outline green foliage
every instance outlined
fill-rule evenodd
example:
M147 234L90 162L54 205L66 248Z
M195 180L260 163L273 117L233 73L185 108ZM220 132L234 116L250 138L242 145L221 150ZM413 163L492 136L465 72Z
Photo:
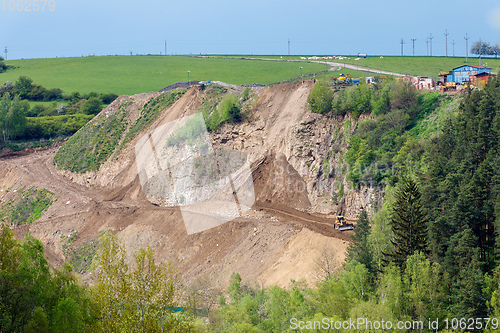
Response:
M13 223L18 225L25 224L29 224L39 219L41 215L53 202L56 198L52 192L44 189L37 189L36 187L32 187L26 190L24 187L19 189L13 194L9 200L0 205L0 221Z
M208 130L211 131L220 127L223 123L227 122L234 123L242 121L241 108L238 100L238 96L228 93L221 97L217 95L217 89L215 93L208 93L216 96L209 99L201 108L206 124ZM218 90L221 92L226 90Z
M308 97L307 101L309 108L312 112L319 113L326 113L331 111L332 109L333 91L330 86L327 80L319 80L315 85Z
M63 240L62 244L65 255L67 259L76 272L83 273L88 272L91 268L92 262L99 245L99 240L94 238L87 241L76 247L72 245L72 244L76 238L76 233L71 237Z
M108 232L100 239L100 247L95 258L94 285L92 289L92 296L94 304L99 307L99 317L98 328L105 331L122 332L128 332L135 330L142 332L178 331L189 332L193 330L193 325L188 319L173 314L173 310L176 305L180 295L180 285L176 273L170 265L163 264L158 266L155 262L154 251L150 248L140 249L134 254L136 270L131 271L125 261L126 252L115 236Z
M0 73L1 73L7 69L7 65L4 62L4 58L0 56Z
M140 115L139 116L130 127L126 135L122 145L123 145L133 139L137 134L141 132L155 120L161 113L164 109L171 105L181 97L187 90L187 89L183 90L174 90L169 92L165 92L156 98L151 100L146 103L140 111Z
M33 83L33 80L25 76L20 76L16 82L15 85L21 99L26 99L31 92Z
M99 113L102 109L102 101L99 99L95 97L90 97L81 107L81 112L87 115L94 115Z
M96 318L93 312L94 308L85 289L78 284L76 277L71 274L71 267L64 265L59 269L50 270L44 255L43 246L40 241L27 234L22 242L17 241L8 227L4 226L0 236L0 290L0 332L47 332L51 331L60 332L66 331L79 332L90 330Z
M4 142L17 137L22 137L26 128L26 119L25 114L29 109L29 104L24 101L21 101L17 95L12 100L9 93L5 93L0 102L0 133Z
M374 272L373 259L373 255L369 245L368 239L371 232L371 228L369 223L367 211L363 209L358 218L357 224L354 230L354 234L351 236L352 240L349 244L347 251L347 261L357 261L362 264L372 273Z
M58 151L54 158L54 162L57 164L58 168L80 173L98 170L101 165L107 160L116 149L124 131L127 126L126 116L127 116L126 104L124 104L114 114L102 114L95 118L71 137Z
M395 201L391 217L391 226L394 237L391 241L394 248L391 253L387 253L393 263L401 267L405 264L407 258L420 251L426 251L427 247L427 217L423 210L420 191L416 183L411 179L407 179L397 191L395 195Z
M69 115L52 116L38 117L31 117L27 118L27 123L24 138L29 139L37 139L71 135L75 133L92 119L94 115L74 114Z

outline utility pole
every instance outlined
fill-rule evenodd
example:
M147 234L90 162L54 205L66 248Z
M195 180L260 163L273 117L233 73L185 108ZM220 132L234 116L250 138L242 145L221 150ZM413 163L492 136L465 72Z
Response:
M8 53L7 46L5 46L5 51L4 49L5 56L5 60L7 60L7 55Z
M288 39L288 56L290 56L290 39Z
M418 39L413 38L412 40L411 38L413 45L413 56L415 56L415 41Z
M165 40L165 57L167 54L167 40Z
M401 56L405 55L404 54L404 41L402 38L400 44L401 42Z
M432 58L432 40L434 37L433 38L431 33L429 38L430 42L430 55Z
M426 47L427 45L427 56L429 56L429 39L427 36L426 41L426 45L427 43Z
M468 62L468 41L470 37L467 36L467 34L466 32L466 37L463 38L466 40L466 62Z
M447 42L447 36L450 34L447 32L447 28L444 34L446 39L446 57L448 57Z
M453 57L455 57L455 44L456 44L454 40L452 41L453 49Z

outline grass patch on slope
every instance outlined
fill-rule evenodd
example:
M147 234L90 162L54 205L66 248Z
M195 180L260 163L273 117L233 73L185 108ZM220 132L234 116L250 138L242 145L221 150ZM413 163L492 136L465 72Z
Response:
M51 192L45 189L40 189L33 187L27 189L24 187L15 192L12 198L0 205L0 221L13 223L17 225L28 224L32 223L39 219L44 211L56 200L56 196Z
M128 108L133 102L132 98L128 101L119 106L119 110L112 114L102 113L97 116L78 131L61 147L54 157L54 161L58 168L73 172L82 173L89 171L97 171L103 163L107 161L112 155L120 150L126 143L130 141L145 128L149 126L161 113L164 109L172 104L179 99L186 90L173 90L162 94L146 103L140 111L139 117L128 127Z

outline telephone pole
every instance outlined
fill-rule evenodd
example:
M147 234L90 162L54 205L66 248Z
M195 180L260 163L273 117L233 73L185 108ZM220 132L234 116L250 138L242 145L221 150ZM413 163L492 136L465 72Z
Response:
M448 57L447 42L447 36L450 34L447 32L447 28L444 34L446 39L446 57Z
M414 38L410 39L412 40L413 46L413 56L415 56L415 41L418 40Z
M429 37L430 43L430 55L432 58L432 40L434 37L433 38L431 33Z
M427 56L429 56L429 39L427 36L426 40L427 52Z
M290 39L288 39L288 56L290 56Z
M456 44L454 40L452 41L453 49L453 57L455 57L455 44Z
M165 57L167 54L167 40L165 40Z
M401 42L401 56L405 55L404 54L404 41L402 38L400 44Z
M7 46L5 46L5 51L4 49L5 56L5 60L7 60L7 56L8 52Z
M468 41L470 37L469 38L466 32L466 37L463 38L466 40L466 62L468 62Z

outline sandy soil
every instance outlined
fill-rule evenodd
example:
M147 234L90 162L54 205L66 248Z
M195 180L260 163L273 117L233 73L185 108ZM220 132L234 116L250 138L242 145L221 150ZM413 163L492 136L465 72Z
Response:
M254 122L265 122L262 133L247 138L241 149L249 153L256 200L251 210L230 222L200 233L188 235L178 207L160 207L149 202L142 191L135 163L134 140L119 155L106 163L88 182L88 176L77 176L59 172L52 163L57 147L24 155L0 157L0 191L34 185L54 192L58 199L43 215L40 220L29 226L15 227L16 233L20 238L28 231L44 243L48 259L53 266L57 266L65 260L61 245L61 236L78 232L74 248L94 238L107 228L116 232L128 250L129 262L132 263L133 252L147 244L153 247L160 262L172 262L188 285L198 276L209 276L214 286L225 287L232 272L239 272L245 281L263 286L274 284L285 286L292 280L304 278L312 284L320 274L317 262L325 245L333 250L339 267L344 259L344 253L352 231L340 232L333 228L333 219L325 215L306 212L310 206L307 194L292 186L300 186L301 177L288 162L286 136L294 125L307 117L305 101L313 83L302 84L297 83L269 88L257 102ZM163 113L153 126L158 126L195 112L199 106L200 90L194 87ZM142 105L156 94L143 94L135 98ZM83 279L90 282L90 274L84 274ZM130 117L137 117L137 107ZM231 145L241 138L235 138Z

